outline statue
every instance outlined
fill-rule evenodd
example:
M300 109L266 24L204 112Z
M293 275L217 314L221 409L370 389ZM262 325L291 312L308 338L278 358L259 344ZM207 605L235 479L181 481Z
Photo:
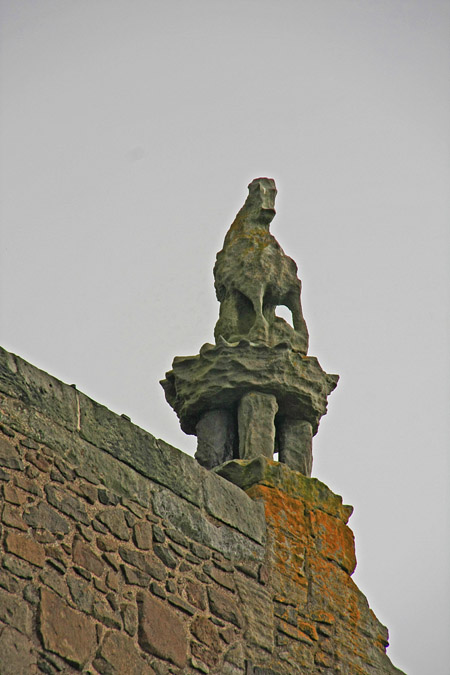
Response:
M338 376L324 373L316 358L307 356L308 344L308 331L303 317L300 298L301 286L295 262L287 256L269 230L275 211L276 188L273 179L257 178L249 186L249 195L226 235L223 248L217 255L214 271L216 294L220 304L219 318L214 331L216 345L204 344L197 356L175 357L172 369L161 382L168 402L175 409L184 432L197 435L196 459L209 470L233 459L252 459L260 455L272 458L277 451L279 460L307 476L311 476L312 458L312 437L317 431L321 416L326 413L328 395L337 386ZM276 307L285 305L292 312L292 326L276 314Z

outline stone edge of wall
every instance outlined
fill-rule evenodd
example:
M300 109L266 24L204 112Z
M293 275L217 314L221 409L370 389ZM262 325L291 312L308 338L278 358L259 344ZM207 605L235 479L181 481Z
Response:
M103 459L107 462L105 452L143 476L167 488L180 497L200 508L204 508L209 515L235 529L260 544L265 541L266 525L263 505L253 501L237 486L201 467L195 459L137 426L130 421L91 399L73 386L68 385L32 365L20 357L0 347L0 391L13 399L12 405L2 410L6 422L18 431L27 434L38 442L46 442L57 452L66 457L72 452L72 461L76 459L80 475L96 471ZM46 420L50 420L76 435L84 442L82 453L78 442L73 448L63 447L58 436ZM130 495L146 506L148 499L143 490ZM108 479L108 473L103 472L102 480Z

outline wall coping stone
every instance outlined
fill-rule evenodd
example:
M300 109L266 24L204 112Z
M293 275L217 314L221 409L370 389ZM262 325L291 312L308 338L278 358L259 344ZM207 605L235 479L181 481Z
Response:
M37 441L46 443L64 459L69 458L79 466L76 470L93 482L108 482L104 465L113 467L107 456L111 456L144 477L165 487L180 497L200 508L204 508L209 515L262 544L265 537L266 526L263 506L253 501L238 487L201 467L195 459L139 427L126 418L111 411L71 386L60 381L17 356L0 347L0 420ZM150 501L145 485L134 475L132 482L138 495L128 494L123 496L134 498L145 506ZM49 421L73 433L73 444L62 442Z

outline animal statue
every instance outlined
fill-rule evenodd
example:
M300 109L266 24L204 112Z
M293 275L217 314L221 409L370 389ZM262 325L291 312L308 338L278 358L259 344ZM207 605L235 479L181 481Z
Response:
M242 340L273 346L281 343L286 344L303 355L308 353L308 331L303 317L300 298L301 282L297 276L297 265L283 250L268 229L276 213L274 208L277 191L273 179L257 178L250 183L248 196L244 205L238 213L225 238L223 248L217 255L214 272L216 294L220 304L220 312L214 333L217 345L222 338L231 344ZM292 326L281 317L276 315L276 307L285 305L292 313Z

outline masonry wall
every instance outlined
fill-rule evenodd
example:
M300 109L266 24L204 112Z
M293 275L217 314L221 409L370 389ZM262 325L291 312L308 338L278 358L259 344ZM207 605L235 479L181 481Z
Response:
M0 558L0 675L24 673L177 674L270 675L399 673L386 657L387 631L376 619L350 577L355 565L353 537L346 523L351 510L325 486L274 462L262 461L243 466L238 480L245 490L199 466L195 460L14 355L0 349L0 477L1 491Z

